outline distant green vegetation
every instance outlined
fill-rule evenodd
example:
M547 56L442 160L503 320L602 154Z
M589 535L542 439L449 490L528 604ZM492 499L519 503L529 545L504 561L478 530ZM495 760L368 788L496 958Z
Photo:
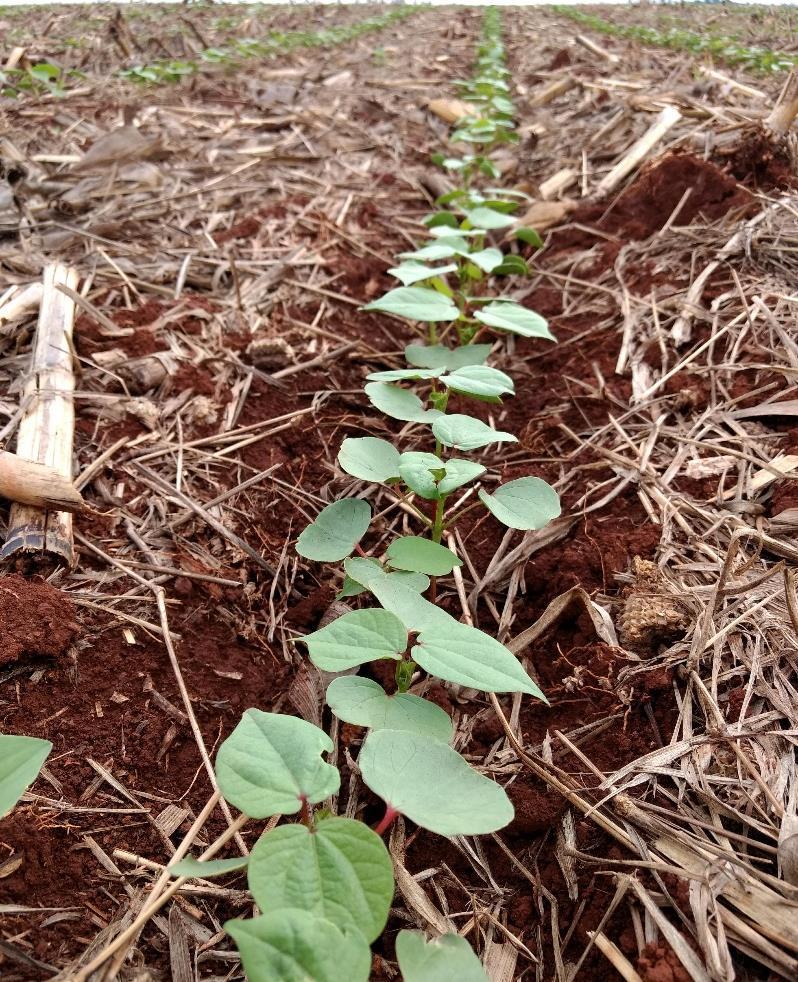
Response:
M639 25L621 25L567 6L554 6L556 12L601 33L641 41L649 45L689 51L697 55L711 55L730 65L740 66L755 72L770 73L788 70L798 65L798 55L782 51L774 51L768 48L747 46L730 36L716 36L706 33L697 33L676 27L665 30Z

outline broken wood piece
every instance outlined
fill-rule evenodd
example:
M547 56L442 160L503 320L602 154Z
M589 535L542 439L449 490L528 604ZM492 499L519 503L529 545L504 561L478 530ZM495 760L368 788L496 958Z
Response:
M785 137L798 113L798 71L793 69L788 78L773 109L764 122L764 127L767 134L775 143Z
M474 106L461 100L453 99L440 98L429 100L426 104L426 108L435 115L447 123L452 124L459 122L461 119L474 114Z
M17 433L17 455L26 460L47 465L71 484L74 428L72 345L75 305L72 299L58 289L60 283L74 290L78 281L77 271L62 264L52 264L44 268L42 298L34 340L30 372L22 390L23 413ZM14 504L10 511L7 536L0 558L8 558L21 552L46 555L71 564L74 556L71 512L49 511L26 504Z
M571 74L565 74L553 79L544 87L531 97L528 104L530 108L538 108L547 104L577 85L577 81Z
M716 81L752 98L758 99L762 99L766 97L766 93L762 90L739 82L733 78L705 65L698 65L697 67L699 72L706 77Z
M540 197L545 201L557 198L560 193L577 181L578 173L575 169L568 167L564 167L559 170L549 178L542 182L539 186Z
M24 459L10 452L0 451L0 497L22 504L29 505L40 510L78 512L84 508L84 503L81 495L71 481L49 466Z
M614 190L620 182L640 164L654 147L683 116L674 106L666 106L659 115L655 122L626 153L623 157L598 184L597 191L598 195L604 195Z
M26 62L26 47L16 46L12 50L4 66L4 71L8 71L17 68L20 64Z
M574 40L581 46L593 54L606 60L611 64L616 65L621 61L620 56L610 52L591 39L583 35L575 35Z

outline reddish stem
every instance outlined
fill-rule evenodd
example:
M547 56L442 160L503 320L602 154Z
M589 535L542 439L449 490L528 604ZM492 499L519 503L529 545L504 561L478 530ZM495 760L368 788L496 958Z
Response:
M307 799L303 796L301 799L300 822L310 829L312 825L312 822L310 810Z
M399 814L398 810L393 809L390 805L386 805L386 811L383 818L374 830L380 837L388 829L394 820Z
M358 543L355 547L356 553L362 557L367 558L368 558L366 553L363 549Z

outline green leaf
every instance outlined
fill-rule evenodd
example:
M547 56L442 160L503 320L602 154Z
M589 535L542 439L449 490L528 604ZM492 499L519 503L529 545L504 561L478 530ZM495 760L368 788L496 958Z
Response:
M363 569L372 569L379 573L384 573L389 579L393 579L418 593L423 593L428 589L430 584L429 577L422 573L403 571L385 571L380 563L375 560L365 558L359 561L364 564ZM346 574L344 582L344 587L339 595L338 599L344 596L356 596L362 593L366 588L364 584L356 581Z
M398 386L382 382L368 382L364 388L365 393L373 406L390 417L404 421L417 422L430 422L438 418L441 414L438 410L425 408L423 402L413 393Z
M420 451L408 451L400 455L399 471L401 479L417 494L426 500L435 500L440 496L436 476L441 477L445 474L445 463L434 454Z
M491 208L485 207L478 207L464 212L469 223L474 227L487 230L496 230L505 228L515 223L515 219L509 215L503 214Z
M556 491L543 480L535 477L524 477L500 486L492 495L480 490L478 495L485 505L498 520L510 528L527 531L541 528L561 513L560 500Z
M486 692L524 692L545 701L545 697L533 680L529 677L516 657L503 645L485 633L473 627L457 622L445 626L443 630L437 627L426 628L411 651L411 657L429 674Z
M473 461L451 457L446 463L446 473L444 477L438 484L439 495L447 495L464 484L482 475L486 470L485 466Z
M476 365L461 368L440 378L441 383L454 392L469 396L485 401L496 403L501 402L501 396L505 394L514 394L514 384L510 377L497 369L483 365Z
M453 568L462 566L462 561L449 549L428 539L416 536L404 536L392 541L387 550L387 561L390 566L400 569L424 573L435 576L447 575Z
M443 321L451 321L457 318L459 314L457 306L448 298L434 290L411 286L403 286L390 291L379 299L363 307L364 310L375 310L418 321L434 322Z
M494 301L474 314L475 318L486 325L520 335L524 337L541 337L552 341L556 340L549 330L547 322L542 316L516 303L504 301Z
M167 867L170 875L174 877L211 878L246 869L249 862L249 857L241 857L226 859L203 861L189 857Z
M405 357L409 364L420 367L429 368L439 368L451 371L467 366L483 364L490 354L492 345L488 344L477 344L465 345L452 349L442 345L424 345L410 344L405 349Z
M340 672L364 663L384 658L398 660L407 647L407 632L399 619L387 611L377 607L347 612L319 630L299 639L307 645L312 663L323 671Z
M478 958L465 939L455 934L447 934L428 942L420 932L401 930L396 941L396 954L404 982L453 982L488 982L488 977Z
M456 216L451 211L443 210L434 213L428 216L423 219L423 224L429 227L438 227L445 226L451 228L457 228L459 224Z
M318 561L336 561L344 558L350 554L366 532L371 518L371 508L367 502L356 498L345 498L325 507L313 522L302 532L297 541L296 550L299 555L305 558Z
M514 818L513 805L502 788L470 767L462 757L443 742L410 731L376 730L369 733L363 745L358 761L364 783L391 807L421 827L445 836L487 834L505 826Z
M515 237L521 241L531 245L536 248L542 248L544 243L538 232L534 229L525 227L520 227L515 232Z
M11 811L28 788L37 777L53 746L49 741L25 736L2 734L0 738L0 817Z
M494 275L521 275L525 276L529 274L529 269L525 260L520 256L513 254L509 254L503 257L503 262L492 270Z
M432 425L432 430L435 437L445 446L467 451L480 448L495 442L517 442L517 438L512 434L494 429L480 420L466 415L458 414L449 414L435 420Z
M386 271L401 281L404 286L408 286L436 276L442 276L457 270L457 264L451 264L435 267L429 267L421 263L413 262L405 262L396 267L391 268Z
M400 453L387 441L372 437L345 438L338 453L338 463L345 472L359 479L383 483L399 478L399 467Z
M218 751L215 770L220 790L227 801L252 818L264 818L279 814L293 814L299 811L304 799L312 805L337 792L340 782L338 770L321 759L320 754L332 752L333 742L321 729L298 717L264 712L250 708Z
M501 251L496 248L488 248L468 254L468 260L473 263L486 273L491 273L502 264L504 257Z
M391 370L370 373L366 378L371 381L378 381L387 382L413 380L425 380L439 377L443 370L439 368L422 368L414 367L414 368Z
M376 729L409 730L449 743L453 734L452 720L445 711L434 703L409 693L397 693L389 696L376 681L358 676L341 676L330 683L326 695L326 701L333 713L340 719L351 724Z
M445 629L458 622L444 610L428 601L394 574L386 574L382 569L377 569L360 559L350 559L345 561L345 568L348 575L357 582L361 582L376 598L384 608L397 616L409 631L419 632L437 626Z
M374 941L385 927L394 890L393 863L382 839L363 823L349 818L333 817L318 822L313 832L301 824L286 825L267 832L259 839L251 853L248 874L249 888L260 909L267 912L288 908L300 909L326 919L340 928L352 927L358 930L368 942Z
M248 982L342 982L368 982L371 968L371 952L363 935L353 928L341 929L331 922L302 909L282 909L253 919L228 921L223 925L237 945Z

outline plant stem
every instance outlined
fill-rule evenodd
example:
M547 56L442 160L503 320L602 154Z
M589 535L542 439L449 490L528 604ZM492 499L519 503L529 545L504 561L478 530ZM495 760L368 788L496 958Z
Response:
M443 531L443 521L445 506L446 496L442 496L437 500L435 514L432 529L432 541L436 543L440 543Z
M302 796L301 801L300 820L302 824L310 830L313 828L313 819L309 805L306 797Z
M387 830L395 819L400 813L388 804L386 804L386 810L383 818L374 830L380 837Z

